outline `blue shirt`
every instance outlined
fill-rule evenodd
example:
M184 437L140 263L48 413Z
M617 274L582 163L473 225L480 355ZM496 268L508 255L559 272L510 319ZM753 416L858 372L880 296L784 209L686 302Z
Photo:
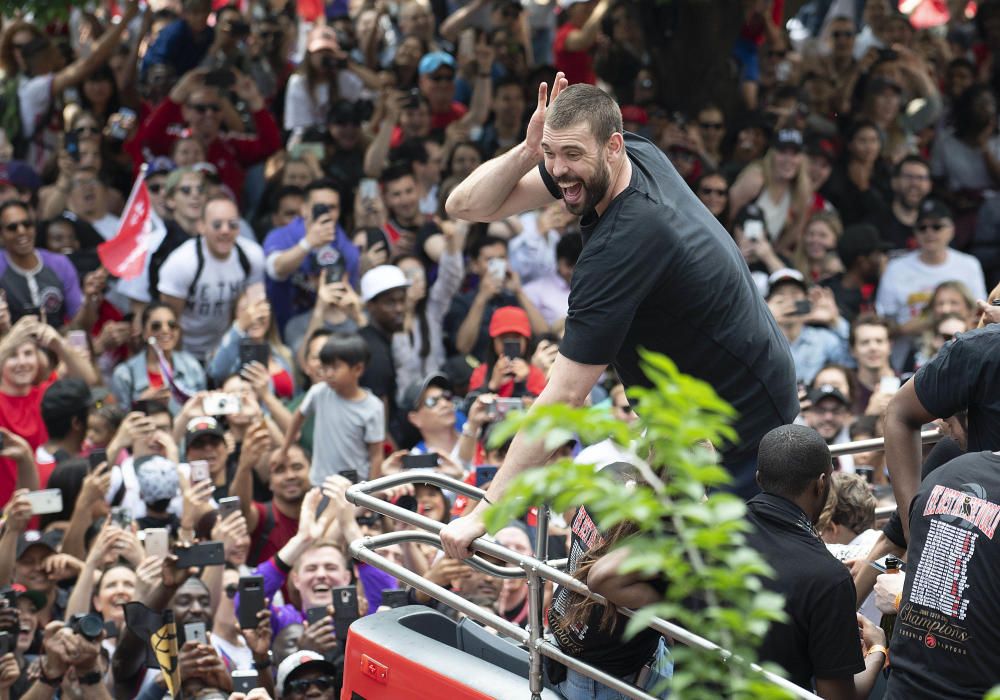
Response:
M849 352L846 340L836 333L828 329L805 325L797 339L789 343L795 367L797 380L809 385L820 369L831 363L853 366L854 362Z
M152 65L167 64L174 68L178 77L185 73L199 66L206 54L214 39L214 30L207 26L199 35L195 35L185 20L178 19L162 29L153 45L150 47L142 61L141 72L143 76Z
M316 301L316 287L315 278L324 264L331 264L342 258L349 275L350 283L357 289L359 282L359 252L338 223L333 243L307 255L297 270L285 280L276 280L268 275L266 282L268 299L279 328L283 330L286 324L293 316L313 308ZM264 241L263 247L266 258L292 248L306 236L304 218L298 217L287 225L269 232Z

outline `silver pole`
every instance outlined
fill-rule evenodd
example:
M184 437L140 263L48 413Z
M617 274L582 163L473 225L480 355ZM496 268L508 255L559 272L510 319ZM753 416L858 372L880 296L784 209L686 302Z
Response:
M884 438L873 438L866 440L856 441L833 445L829 447L832 456L838 456L873 451L884 451ZM922 444L929 444L938 442L943 436L939 429L934 429L921 432L921 440Z

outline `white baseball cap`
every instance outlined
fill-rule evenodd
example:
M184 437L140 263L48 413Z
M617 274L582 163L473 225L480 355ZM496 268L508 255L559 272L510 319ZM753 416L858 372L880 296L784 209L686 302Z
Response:
M276 679L276 691L280 697L285 694L285 685L290 675L307 666L312 666L327 671L332 677L336 676L336 667L317 652L309 650L295 652L287 657L279 664Z
M367 303L384 292L399 288L404 288L410 285L404 273L399 267L392 265L380 265L370 270L362 276L360 284L362 301Z
M566 10L572 6L576 4L585 2L589 2L591 0L559 0L558 3L561 9Z

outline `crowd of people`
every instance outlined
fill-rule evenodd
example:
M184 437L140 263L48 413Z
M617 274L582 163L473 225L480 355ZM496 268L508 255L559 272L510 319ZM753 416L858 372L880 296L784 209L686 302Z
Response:
M44 26L29 15L5 17L0 35L0 544L0 697L160 698L168 689L122 612L128 601L173 611L181 641L179 665L185 695L229 698L237 671L256 672L254 698L339 698L343 644L333 620L333 590L354 586L359 615L376 614L397 581L346 554L350 541L397 526L343 498L349 485L409 468L432 469L482 487L490 482L510 445L490 446L490 431L511 410L530 408L565 352L603 358L563 332L580 301L650 293L640 268L615 267L620 251L587 248L592 191L546 178L553 202L521 214L495 207L489 223L469 223L448 198L487 197L476 168L520 145L545 108L540 82L598 85L618 103L629 149L661 151L703 207L690 233L708 221L734 252L791 351L798 391L798 425L761 444L760 462L737 484L759 529L808 537L789 550L764 537L754 544L776 567L819 555L816 533L847 566L816 565L828 610L847 600L850 614L816 631L790 602L791 622L773 629L762 656L781 662L794 680L831 698L872 690L889 640L852 614L899 613L911 642L939 616L967 635L940 639L900 664L910 693L974 698L991 674L987 663L957 672L968 642L964 608L939 612L927 587L899 594L866 561L906 551L911 498L948 514L946 471L930 495L883 451L839 455L827 471L815 447L886 436L936 420L950 437L934 450L924 473L967 451L994 449L987 344L1000 310L989 290L1000 278L1000 143L994 49L1000 49L1000 3L907 3L810 1L791 14L783 0L747 2L732 53L731 95L697 104L663 92L657 50L630 0L519 0L225 3L206 0L123 1L73 7L65 20ZM528 621L526 583L494 580L433 548L397 545L387 550L394 561L523 627ZM115 238L140 189L152 209L141 270L127 278L110 275L98 246ZM668 646L655 634L623 654L591 654L590 661L648 689L670 675ZM444 524L476 504L434 486L422 485L382 495ZM637 419L624 389L636 379L607 370L599 375L586 402L628 424ZM578 525L590 518L556 513L549 556L575 551L573 567L587 560ZM600 466L628 459L615 443L570 441L557 454ZM185 568L171 552L208 541L222 543L222 560ZM518 520L495 535L501 544L530 555L534 525ZM267 604L249 622L239 609L248 576L261 576ZM688 328L685 301L664 299L678 313L651 320L660 331ZM590 584L613 601L622 581L604 564ZM567 697L619 697L587 684L560 688ZM915 530L924 550L945 536L933 522ZM876 531L875 509L898 503L901 516ZM965 676L961 683L925 682L926 668ZM783 413L762 389L745 404ZM435 605L411 589L393 601ZM699 272L715 264L707 257L682 263ZM974 508L988 508L992 491L984 484ZM590 162L570 145L558 158ZM913 5L944 12L933 23ZM777 587L795 599L807 584ZM981 388L948 392L958 380Z

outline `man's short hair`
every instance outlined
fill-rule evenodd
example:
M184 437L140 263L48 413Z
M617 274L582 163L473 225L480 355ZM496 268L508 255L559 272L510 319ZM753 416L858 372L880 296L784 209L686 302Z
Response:
M583 243L581 234L577 233L567 233L558 241L555 252L557 260L564 260L569 264L575 266L583 250Z
M831 518L832 522L847 528L857 535L873 527L875 522L876 499L872 493L866 480L859 475L840 472L835 472L832 476L831 491L836 493L836 504L833 509Z
M601 89L588 84L574 84L563 90L546 110L545 123L553 130L564 130L585 121L589 125L592 134L599 145L605 145L614 133L623 133L623 127L621 110L615 101Z
M207 215L207 212L211 204L220 201L227 202L233 205L237 208L237 214L239 214L239 208L235 200L227 194L223 192L217 192L208 196L203 206L201 217L204 220Z
M469 246L469 256L470 260L474 260L478 258L483 248L495 245L502 245L506 251L509 249L508 243L505 239L495 236L489 235L485 235L477 239L473 240Z
M414 177L412 166L412 162L408 161L398 161L390 164L382 173L379 178L379 182L382 186L386 186L405 177Z
M899 177L903 170L904 166L914 164L922 166L930 172L930 164L923 158L914 154L910 154L899 161L894 168L893 173L893 177Z
M40 408L41 416L50 438L57 439L64 439L72 431L74 417L80 419L81 427L85 430L90 406L90 389L83 380L74 378L64 378L56 381L48 387L42 397Z
M800 496L817 478L832 469L832 458L828 447L822 437L814 429L804 426L791 424L777 427L766 434L760 442L758 455L757 478L760 486L764 492L791 499Z
M351 568L349 562L348 557L346 556L338 543L331 539L322 538L311 543L303 552L304 553L323 548L331 548L337 551L341 557L345 566ZM297 572L300 566L302 559L301 554L298 559L293 563L292 568Z
M360 335L355 333L351 334L333 333L320 351L319 359L323 365L332 366L339 360L353 367L360 364L367 366L370 360L370 351L368 345Z
M891 340L894 328L890 320L872 313L866 313L858 316L851 324L849 334L849 347L853 348L856 340L856 332L859 327L864 326L880 326L885 328L888 336Z
M339 183L331 178L320 178L309 183L304 190L304 196L308 199L313 192L324 190L331 190L337 192L339 197L341 194L341 187Z
M277 189L272 199L272 209L276 210L284 198L293 196L296 197L305 198L306 196L305 189L292 185L286 185Z

